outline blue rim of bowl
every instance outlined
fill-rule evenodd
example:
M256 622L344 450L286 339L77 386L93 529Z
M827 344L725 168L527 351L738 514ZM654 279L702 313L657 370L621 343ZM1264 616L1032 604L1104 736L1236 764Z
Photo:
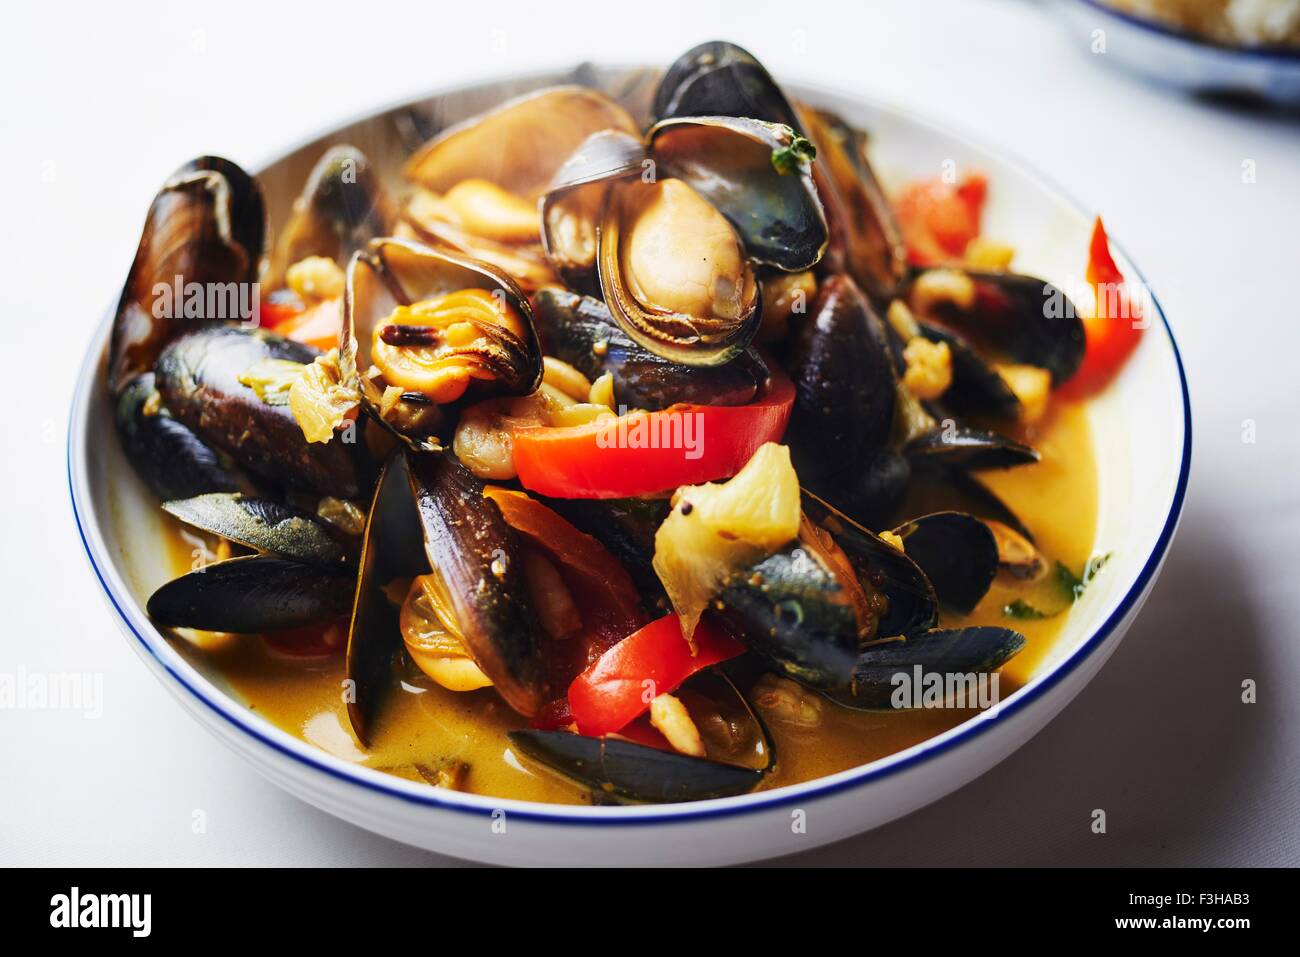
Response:
M264 720L245 709L228 705L231 699L214 688L213 693L228 703L217 702L164 659L132 622L119 599L95 559L78 504L72 466L78 457L72 441L81 395L103 356L93 347L104 339L103 328L113 320L111 309L100 325L85 356L73 394L67 441L67 479L74 520L87 560L117 616L148 655L186 691L217 716L282 755L329 777L402 802L489 818L497 808L488 804L467 804L425 793L404 791L383 781L384 773L365 768L354 768L338 759L335 767L317 757L312 746L303 742L303 751L292 750L269 736L258 725ZM988 731L995 723L976 717L952 729L951 735L927 747L924 741L913 753L891 761L889 756L837 775L821 784L814 781L777 789L764 799L763 792L708 803L718 805L700 809L689 803L652 806L657 814L622 815L619 808L575 807L569 812L513 809L508 812L513 819L580 826L647 826L739 816L824 798L901 772L954 749ZM1181 354L1165 313L1139 268L1112 237L1111 244L1131 266L1136 278L1144 284L1170 344L1179 378L1183 416L1183 442L1177 483L1163 527L1142 569L1110 616L1060 664L1002 704L997 713L998 720L1020 713L1051 691L1102 646L1147 590L1168 550L1181 515L1190 472L1192 429L1190 394ZM1016 167L1039 180L1077 210L1085 209L1072 196L1010 151L999 149L998 154L1015 161ZM912 120L935 127L905 110L894 110ZM949 135L967 139L960 131L949 131ZM724 802L745 798L744 802L730 806ZM510 799L508 803L542 805ZM966 140L984 150L978 140Z
M1128 12L1111 7L1099 0L1073 0L1077 5L1086 7L1140 29L1166 38L1176 40L1197 48L1244 58L1276 62L1290 66L1300 66L1300 49L1277 45L1236 46L1218 42L1156 20L1143 18Z

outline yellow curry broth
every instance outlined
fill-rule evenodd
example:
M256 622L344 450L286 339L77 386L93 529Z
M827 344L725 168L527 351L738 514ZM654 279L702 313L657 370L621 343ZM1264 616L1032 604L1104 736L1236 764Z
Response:
M489 689L466 693L448 692L413 670L404 675L377 723L370 752L361 751L349 732L342 694L343 664L341 655L323 658L292 658L273 651L257 637L232 637L200 646L178 639L185 654L215 667L248 707L282 729L341 758L417 781L451 762L464 762L470 767L461 787L473 793L555 803L590 803L591 795L523 764L509 749L505 732L527 725ZM1086 412L1080 406L1058 402L1046 420L1020 434L1043 454L1041 463L980 476L1026 523L1049 560L1061 560L1077 573L1091 555L1097 512L1096 473ZM952 709L893 712L855 712L824 703L820 728L803 731L772 723L779 764L762 785L767 788L800 782L857 766L919 743L970 718L974 712ZM945 615L941 625L994 624L1015 628L1027 637L1027 647L1001 671L999 693L1004 698L1029 679L1051 651L1070 613L1042 620L1007 620L1001 609L1024 592L999 580L971 616ZM177 574L190 568L192 544L173 536ZM918 500L910 506L919 515L926 503Z

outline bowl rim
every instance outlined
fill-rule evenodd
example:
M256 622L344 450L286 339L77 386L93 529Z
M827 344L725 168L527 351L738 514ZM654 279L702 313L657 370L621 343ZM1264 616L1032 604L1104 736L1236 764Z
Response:
M1178 479L1160 532L1140 571L1108 617L1054 667L1036 676L997 707L903 750L841 772L774 789L706 801L622 807L551 804L454 792L443 794L339 758L267 722L215 686L179 655L127 591L116 587L98 513L89 529L85 516L94 506L78 492L90 488L82 446L89 441L90 386L97 381L115 309L110 306L96 329L84 354L72 398L67 441L67 482L73 517L86 558L119 622L132 636L138 652L174 682L173 692L181 690L221 720L277 754L344 784L358 786L374 795L424 807L484 817L503 811L513 819L553 824L630 827L736 817L825 798L901 773L974 741L1003 719L1025 712L1095 655L1141 601L1168 551L1182 511L1190 472L1192 429L1190 394L1184 366L1170 323L1153 292L1149 295L1172 353L1180 387L1183 424ZM989 145L960 128L941 124L885 101L821 85L793 83L798 89L826 97L854 101L965 143L1038 182L1079 213L1088 208L1013 151ZM440 89L348 117L263 159L256 171L350 124L422 103L432 97L507 81L554 77L556 70L538 70L526 74L491 77ZM1149 289L1143 273L1112 236L1109 242L1129 264L1135 277ZM622 64L601 64L616 69Z
M1180 42L1201 52L1224 54L1233 57L1262 61L1284 67L1300 68L1300 47L1293 47L1281 44L1250 44L1234 45L1216 40L1156 19L1147 19L1127 11L1112 7L1100 0L1073 0L1074 3L1154 35Z

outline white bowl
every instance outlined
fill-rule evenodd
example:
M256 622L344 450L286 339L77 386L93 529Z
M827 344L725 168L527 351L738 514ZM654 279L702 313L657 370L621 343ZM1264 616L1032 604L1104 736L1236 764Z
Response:
M271 725L235 699L218 674L187 662L144 614L144 599L169 573L157 547L162 528L156 502L124 461L114 434L104 384L110 316L106 316L86 355L70 419L68 474L74 512L87 555L129 643L191 714L271 780L316 807L388 838L468 859L510 864L725 864L803 851L880 825L938 799L990 769L1036 733L1080 691L1115 649L1153 585L1173 536L1183 501L1190 459L1190 406L1181 363L1165 317L1158 313L1122 376L1090 408L1100 474L1098 549L1114 556L1069 616L1064 635L1034 678L991 711L886 759L814 781L743 796L686 804L639 807L553 806L437 790L370 770L323 752ZM1080 280L1092 216L1014 160L907 115L851 97L792 86L794 95L838 112L871 131L875 163L888 184L908 175L931 174L946 160L985 171L991 182L986 232L1016 244L1018 267L1069 288ZM574 78L551 74L469 88L394 108L344 126L257 169L266 188L273 222L282 223L290 201L326 143L352 142L390 170L429 131L525 90ZM581 80L645 93L644 71L583 69ZM1116 249L1118 263L1130 281L1143 281L1139 270Z

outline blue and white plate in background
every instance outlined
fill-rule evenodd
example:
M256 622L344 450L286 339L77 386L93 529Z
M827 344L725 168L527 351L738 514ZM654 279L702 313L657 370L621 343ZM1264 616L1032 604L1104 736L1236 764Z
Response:
M1061 0L1060 7L1072 33L1092 46L1098 38L1093 31L1104 30L1105 58L1157 82L1201 94L1254 97L1279 105L1300 106L1300 49L1276 46L1231 47L1209 41L1162 22L1142 18L1112 8L1095 0Z

